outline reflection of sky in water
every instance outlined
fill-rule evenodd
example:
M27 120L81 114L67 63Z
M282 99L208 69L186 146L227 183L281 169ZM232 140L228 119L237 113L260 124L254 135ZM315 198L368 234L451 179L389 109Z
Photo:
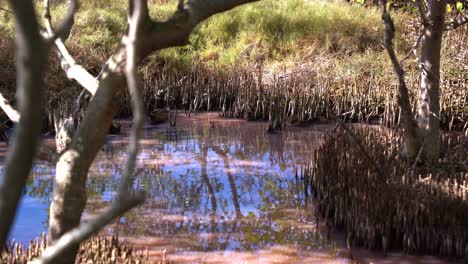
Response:
M40 203L34 198L28 195L25 195L22 200L17 216L14 228L9 236L16 241L19 241L25 243L30 240L41 235L41 231L42 232L46 231L46 224L49 207L48 204Z
M219 251L228 256L230 250L255 250L278 245L290 245L300 249L328 247L320 232L316 232L313 210L305 201L303 183L295 174L305 162L310 160L318 132L311 130L286 132L274 135L265 134L265 124L238 122L209 122L201 120L192 124L184 124L177 137L174 131L167 128L147 128L142 143L142 151L138 159L138 168L134 184L135 188L144 188L150 196L144 205L131 211L114 224L106 228L104 233L118 231L121 236L153 250L166 249L170 252L189 255L199 251ZM111 136L93 166L88 179L88 203L84 217L95 214L108 205L114 197L127 156L126 152L127 140L121 136ZM23 200L11 237L18 241L26 242L44 231L53 187L46 175L53 175L55 169L37 163Z

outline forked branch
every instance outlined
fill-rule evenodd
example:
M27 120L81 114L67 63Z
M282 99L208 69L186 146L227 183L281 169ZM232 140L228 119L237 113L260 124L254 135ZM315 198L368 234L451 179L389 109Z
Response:
M131 141L130 142L129 157L128 157L124 176L120 184L118 196L118 200L121 200L131 194L133 173L136 165L136 159L140 149L139 146L139 141L144 124L144 108L142 96L138 86L137 75L137 64L136 53L138 46L138 36L141 29L141 26L147 13L146 0L136 0L131 2L133 3L133 8L130 8L131 12L129 19L129 30L125 45L126 47L127 61L125 70L125 74L127 82L127 86L130 93L133 113L133 125L130 137Z
M135 165L135 159L138 152L138 140L143 120L141 102L135 74L138 63L149 54L158 50L187 43L188 37L196 25L211 15L228 10L238 5L254 1L256 0L210 0L189 1L181 8L177 9L172 17L164 22L156 22L151 20L148 13L146 0L136 0L132 2L129 22L130 26L128 33L122 40L122 44L105 66L99 77L99 87L89 104L86 112L74 136L70 147L61 157L57 167L57 175L56 186L50 212L50 234L53 243L52 247L78 225L86 200L83 191L85 187L88 170L92 162L103 143L107 134L106 131L118 109L119 105L118 99L123 91L127 82L132 95L132 104L134 111L135 121L129 158L125 175L119 188L119 194L111 208L117 207L130 199L136 199L137 196L128 195L132 185L132 176ZM60 252L73 252L75 243L70 243L62 247ZM54 253L53 259L64 254ZM96 231L104 225L94 225ZM80 235L80 239L84 239L88 236ZM97 219L108 217L103 215Z
M52 26L52 18L50 10L50 0L44 0L45 11L44 12L44 16L47 34L47 38L54 43L57 49L57 55L61 62L61 66L68 78L76 81L85 89L94 95L99 85L98 80L88 72L85 68L78 64L77 64L69 52L64 43L68 38L74 23L74 15L78 5L77 0L68 0L69 6L67 15L57 30L54 30Z

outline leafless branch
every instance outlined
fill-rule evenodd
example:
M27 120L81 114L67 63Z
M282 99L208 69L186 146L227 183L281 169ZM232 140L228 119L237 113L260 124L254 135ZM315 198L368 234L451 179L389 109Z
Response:
M74 136L70 147L61 157L57 166L56 186L50 212L50 235L52 241L58 241L69 231L78 226L79 222L86 200L83 190L85 186L88 171L107 134L106 131L119 107L119 99L125 87L127 78L129 88L132 94L132 104L136 121L135 127L132 133L133 142L130 151L130 158L125 174L129 176L124 181L118 190L129 190L131 185L131 178L135 164L134 158L138 153L138 136L140 132L139 109L141 104L134 69L142 59L151 53L161 49L175 46L186 43L189 35L197 24L211 15L227 10L244 3L252 2L255 0L210 0L188 1L183 9L178 9L168 21L162 22L154 22L149 18L146 0L134 0L137 2L131 2L130 28L127 36L123 38L122 44L105 66L99 77L99 87L89 104L85 115ZM116 200L120 203L128 199L122 193L128 194L128 192L119 192ZM65 246L60 250L71 251L74 247ZM134 22L137 26L131 26Z
M395 29L393 21L389 13L387 12L385 3L383 6L383 10L382 19L384 24L385 30L384 41L384 45L388 53L392 63L393 68L398 78L399 82L399 104L402 109L403 115L409 117L413 116L409 99L409 94L406 83L404 75L405 73L399 62L397 58L396 53L393 47L393 40L395 33ZM381 2L386 2L385 0Z
M386 0L382 0L382 18L384 26L384 45L387 51L391 61L394 71L398 78L399 85L398 86L398 104L401 110L404 132L407 136L406 139L412 139L407 142L412 144L417 142L417 125L416 121L413 116L408 89L406 84L405 77L405 73L399 62L397 58L396 53L393 47L393 40L395 33L395 27L392 19L386 8Z
M68 232L61 236L59 240L54 243L54 245L48 248L41 258L33 263L52 263L64 252L88 238L111 221L111 220L144 201L144 192L139 192L135 195L130 192L131 188L131 184L137 156L139 151L139 141L140 135L144 122L144 110L141 96L137 82L136 61L135 54L138 42L138 36L140 25L142 24L144 0L136 0L133 5L132 12L129 23L129 31L128 36L123 38L126 40L127 61L125 73L127 79L128 87L132 96L132 104L134 112L134 124L132 130L130 151L125 173L121 181L117 198L113 203L109 210L92 221Z
M411 55L414 55L415 58L419 65L420 63L420 59L418 54L418 50L417 50L421 42L423 36L423 32L420 32L420 33L417 39L413 45L410 50L405 57L401 60L400 61L400 66L405 61L411 57Z
M464 25L464 24L468 23L468 16L465 11L465 14L463 15L461 15L455 19L445 24L445 26L444 30L447 31L452 30Z
M426 13L423 2L420 0L416 0L415 3L417 7L420 17L421 21L423 25L423 26L427 25L427 18Z
M243 4L259 1L257 0L187 0L184 5L179 4L179 7L173 15L167 20L162 22L158 21L153 21L144 29L146 32L144 45L141 45L137 51L137 60L139 61L143 58L152 53L159 50L170 47L187 45L189 42L189 38L190 34L197 25L209 17L222 12L227 11Z
M20 113L21 117L16 127L12 145L9 149L3 173L4 177L0 185L0 250L2 250L8 237L13 220L16 214L17 208L32 166L32 162L36 151L39 140L41 125L41 115L43 78L46 67L47 52L47 48L39 32L39 25L36 19L34 7L32 1L23 1L9 0L10 6L15 14L16 24L16 37L17 49L16 54L17 90Z
M61 66L68 78L77 81L79 84L93 95L95 94L99 84L96 78L89 73L85 68L78 64L75 61L67 49L64 43L68 38L74 21L74 17L77 7L77 0L68 0L69 4L69 7L67 15L57 31L54 31L52 27L52 17L50 11L50 0L44 0L45 10L44 15L47 33L47 37L50 41L55 43L57 50L58 48L57 54L61 62Z
M0 94L0 108L2 108L12 122L17 123L20 121L20 114L17 110L13 108L9 102L5 99L1 93ZM50 148L44 144L40 144L39 146L38 155L40 159L49 161L53 164L55 164L58 159L58 154Z
M127 61L125 71L128 89L131 95L131 99L133 111L133 125L131 133L131 141L128 160L127 161L125 173L120 185L118 199L125 199L123 198L130 193L133 173L135 168L136 160L139 150L139 141L142 128L143 130L144 120L144 107L141 93L138 86L137 75L137 68L136 51L138 47L139 35L145 14L145 0L134 0L133 5L132 12L129 18L129 30L125 45L126 45Z
M2 108L2 109L11 121L15 123L19 122L20 118L20 114L17 110L13 108L6 98L5 99L1 93L0 94L0 108Z

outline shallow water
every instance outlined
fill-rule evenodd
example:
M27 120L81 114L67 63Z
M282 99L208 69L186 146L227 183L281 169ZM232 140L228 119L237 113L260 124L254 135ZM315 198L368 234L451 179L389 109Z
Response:
M155 260L165 249L169 258L177 262L233 262L243 261L288 263L293 262L346 262L346 260L337 258L334 244L328 241L322 227L316 223L313 206L306 198L300 170L303 164L308 162L323 128L292 131L275 134L266 134L266 123L253 123L237 120L221 120L211 113L188 118L181 115L177 128L170 128L165 125L146 127L134 183L134 188L143 189L150 195L144 205L133 210L104 230L103 235L117 232L121 238L141 248L147 248ZM124 129L123 136L110 136L91 169L88 182L88 202L84 219L98 213L112 202L127 156L126 152L128 129ZM42 162L36 164L19 212L11 237L17 241L26 242L47 229L48 208L53 190L52 176L55 169ZM128 128L129 123L123 120L122 125Z
M265 134L267 125L263 123L220 119L214 114L202 114L190 117L179 115L177 128L170 128L165 124L154 126L146 126L134 182L134 189L144 189L149 197L144 205L131 211L101 232L102 236L118 232L120 238L142 249L148 249L151 260L160 260L164 250L169 259L177 263L352 263L341 236L332 234L332 241L328 240L328 230L321 222L317 222L312 200L306 195L300 169L310 161L320 135L334 126L316 125L312 127L291 127L286 131L275 134ZM127 156L128 137L130 121L122 121L123 135L110 136L92 166L88 180L88 203L83 219L96 214L109 205L114 197ZM55 168L44 162L36 162L11 235L12 239L25 243L47 230L48 210L53 190L52 178ZM446 263L438 258L407 256L397 253L385 258L378 254L360 249L353 249L353 256L364 263ZM1 160L6 150L5 145L0 145Z

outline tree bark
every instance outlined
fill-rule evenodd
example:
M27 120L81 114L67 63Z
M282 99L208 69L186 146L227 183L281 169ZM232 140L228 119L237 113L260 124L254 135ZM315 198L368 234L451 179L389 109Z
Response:
M400 63L397 58L396 53L393 47L393 39L395 35L395 27L392 19L386 8L386 2L383 0L383 10L382 19L384 23L384 45L389 55L394 71L398 78L398 98L397 102L401 113L401 124L403 129L404 143L404 148L401 154L410 159L415 158L421 146L421 142L418 129L418 126L413 114L408 90L405 79L405 73Z
M423 150L422 154L425 159L430 160L437 159L440 154L440 141L439 137L440 131L440 104L439 100L440 94L440 74L441 46L444 28L445 11L447 0L432 0L428 2L426 21L424 25L421 52L421 74L419 98L418 113L418 123L422 138Z
M106 64L99 80L99 86L89 105L84 118L80 124L69 149L64 152L57 165L56 176L56 186L50 212L49 231L50 238L52 243L58 241L60 237L75 227L79 225L86 202L85 188L87 175L92 162L104 141L113 117L117 112L122 92L126 86L125 72L126 56L125 41L129 41L127 35L122 38L122 44L118 51ZM146 2L143 3L144 14L141 18L140 27L136 44L135 57L135 66L151 53L165 48L187 44L189 35L197 24L214 14L228 10L245 3L253 2L257 0L189 0L185 4L180 4L173 16L168 20L163 22L153 21L149 18ZM77 246L62 253L60 257L60 263L73 263L77 252ZM131 1L130 10L133 3Z
M45 43L39 33L39 26L36 19L34 7L32 1L22 1L10 0L9 3L15 15L16 21L16 45L17 93L19 101L19 111L21 115L13 137L13 143L8 153L6 163L3 172L4 176L0 186L0 251L2 251L9 234L11 226L15 217L17 208L32 166L32 162L39 142L39 138L41 127L42 88L44 83L43 78L46 67L47 49Z
M90 103L86 112L85 118L80 124L69 149L62 154L56 167L56 184L50 211L49 230L49 235L52 242L57 240L68 231L79 225L80 221L86 202L86 180L89 169L93 161L104 141L110 126L113 118L117 112L120 105L120 99L126 82L124 76L116 73L109 73L100 83L100 87ZM62 255L59 263L73 263L78 249L78 245Z

